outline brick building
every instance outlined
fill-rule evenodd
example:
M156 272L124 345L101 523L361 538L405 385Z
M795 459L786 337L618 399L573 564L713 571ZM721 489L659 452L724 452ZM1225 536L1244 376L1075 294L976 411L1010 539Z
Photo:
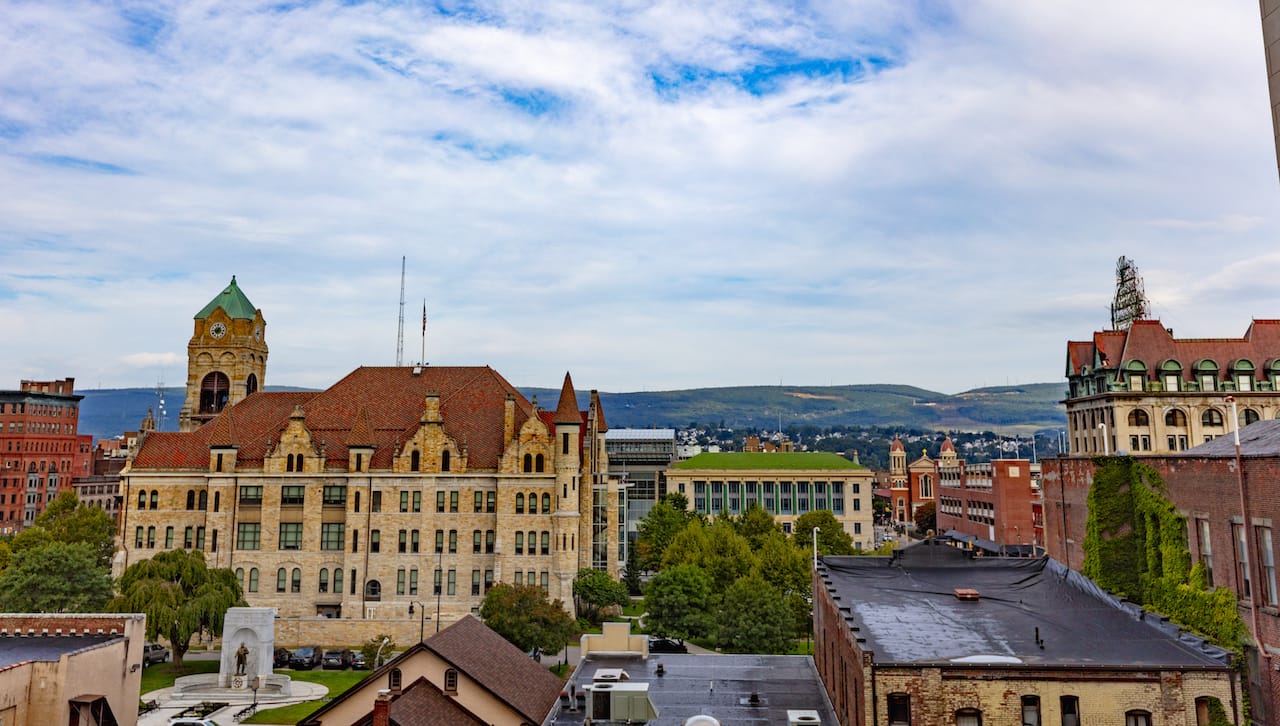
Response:
M1096 331L1090 341L1068 341L1066 374L1069 387L1065 401L1071 454L1089 455L1122 452L1139 456L1186 450L1231 431L1226 396L1236 397L1240 426L1280 415L1280 320L1253 320L1242 338L1178 339L1157 320L1136 320L1128 330Z
M593 567L618 575L618 486L606 476L605 418L595 391L582 411L567 373L555 411L539 409L490 367L361 367L324 391L258 392L225 404L210 421L192 431L149 433L122 474L121 551L114 562L116 571L169 548L201 550L211 565L236 571L250 605L277 607L281 642L356 642L389 631L403 642L413 642L426 616L439 628L477 609L492 583L538 584L572 608L572 580L580 568ZM251 354L261 341L252 333L223 343L231 361ZM203 348L193 347L191 380L208 379ZM340 618L345 635L326 640L327 629ZM223 321L226 310L202 310L205 321ZM197 317L197 336L210 327ZM367 628L352 627L352 619L366 622Z
M1041 545L1040 533L1036 527L1035 504L1040 498L1039 486L1033 477L1031 461L1023 459L1002 459L970 465L958 460L951 464L939 466L936 515L938 532L948 534L992 552L1030 554L1036 545Z
M810 511L830 510L852 539L856 548L874 549L872 498L873 476L869 469L833 453L823 452L784 453L726 452L701 454L677 464L666 472L668 490L684 494L692 511L708 515L739 515L755 504L768 511L789 535L797 518Z
M1280 712L1280 679L1276 670L1280 654L1280 606L1274 565L1280 556L1272 530L1280 504L1280 421L1261 421L1241 429L1241 467L1237 475L1234 441L1230 435L1178 454L1143 457L1142 463L1153 468L1164 482L1164 494L1186 520L1187 545L1192 561L1204 564L1209 585L1235 592L1240 614L1264 649L1268 663L1259 662L1256 650L1249 648L1252 703L1259 722L1271 722ZM1051 556L1078 570L1082 566L1088 518L1087 501L1096 466L1094 459L1081 457L1063 457L1043 461L1046 522L1046 545ZM1242 479L1248 490L1249 511L1247 528L1241 513L1240 484Z
M972 558L968 552L927 540L884 557L825 557L820 560L814 583L815 664L842 726L978 726L982 724L1111 724L1133 726L1208 724L1212 707L1220 706L1231 723L1241 723L1242 702L1228 653L1169 625L1165 620L1104 593L1087 579L1050 559Z
M934 460L922 449L920 457L908 464L906 451L900 439L896 436L890 446L889 461L889 494L891 522L910 528L914 527L915 512L924 504L935 501L940 467L955 467L959 461L954 446L948 436L941 445L938 460Z
M31 524L61 489L69 486L73 477L90 475L92 438L77 433L80 396L74 393L74 378L51 381L21 381L19 390L0 391L0 459L4 460L0 472L0 534L13 533Z

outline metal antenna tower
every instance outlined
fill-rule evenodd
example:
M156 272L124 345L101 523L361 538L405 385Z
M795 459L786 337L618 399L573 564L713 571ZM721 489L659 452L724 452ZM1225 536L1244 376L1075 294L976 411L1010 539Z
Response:
M164 395L164 383L163 376L158 378L156 389L157 408L156 411L156 431L163 431L166 417L166 408Z
M402 268L399 307L399 317L397 339L396 366L399 367L403 365L403 345L404 323L405 287L405 257L402 255Z
M1150 304L1145 293L1142 279L1135 263L1122 256L1118 260L1116 268L1116 288L1115 297L1110 309L1111 317L1111 329L1116 330L1128 330L1135 320L1145 319L1149 316Z

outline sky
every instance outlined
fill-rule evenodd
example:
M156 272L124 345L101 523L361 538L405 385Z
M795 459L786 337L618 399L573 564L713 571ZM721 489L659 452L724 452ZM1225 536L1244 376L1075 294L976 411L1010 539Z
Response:
M359 365L395 365L402 256L405 260L404 363L420 359L423 302L427 306L426 361L438 365L491 365L517 386L557 387L567 369L578 387L620 392L742 385L910 384L949 394L984 386L1063 381L1066 343L1107 327L1118 256L1136 260L1155 314L1180 337L1241 337L1253 318L1280 318L1280 193L1257 0L1084 0L1080 2L863 0L791 2L761 0L329 2L80 2L0 0L0 339L0 387L72 376L80 389L184 384L192 316L235 278L267 320L267 384L325 388Z

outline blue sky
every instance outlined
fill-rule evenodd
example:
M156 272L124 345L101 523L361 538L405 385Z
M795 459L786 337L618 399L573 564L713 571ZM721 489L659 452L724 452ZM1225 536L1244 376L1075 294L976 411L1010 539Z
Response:
M192 316L234 276L268 320L268 384L325 387L356 366L394 364L401 255L407 258L406 360L417 358L422 300L430 310L426 358L433 364L490 364L519 386L556 386L567 369L580 387L624 391L749 384L907 383L951 393L981 386L1061 380L1066 342L1107 326L1116 257L1136 259L1157 315L1180 336L1241 336L1252 318L1280 318L1280 201L1257 3L1252 0L1076 3L702 0L638 2L24 2L0 3L0 389L25 380L76 376L79 387L182 385Z

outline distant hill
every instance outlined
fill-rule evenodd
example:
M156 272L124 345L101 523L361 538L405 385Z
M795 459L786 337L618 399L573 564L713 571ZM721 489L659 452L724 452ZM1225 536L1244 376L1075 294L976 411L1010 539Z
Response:
M984 388L949 395L903 385L797 386L768 386L709 388L657 392L601 393L606 419L610 427L685 427L694 422L738 428L777 428L780 420L783 426L886 426L938 430L997 431L1006 434L1028 434L1038 430L1066 428L1064 408L1058 402L1066 395L1063 383L1044 383ZM104 439L137 428L148 408L157 405L155 388L81 390L80 431ZM168 414L161 430L175 430L185 391L181 388L163 389ZM521 388L524 396L537 396L540 407L553 410L558 399L559 389ZM294 387L267 387L268 391L307 390ZM585 408L588 392L579 391L579 405Z

